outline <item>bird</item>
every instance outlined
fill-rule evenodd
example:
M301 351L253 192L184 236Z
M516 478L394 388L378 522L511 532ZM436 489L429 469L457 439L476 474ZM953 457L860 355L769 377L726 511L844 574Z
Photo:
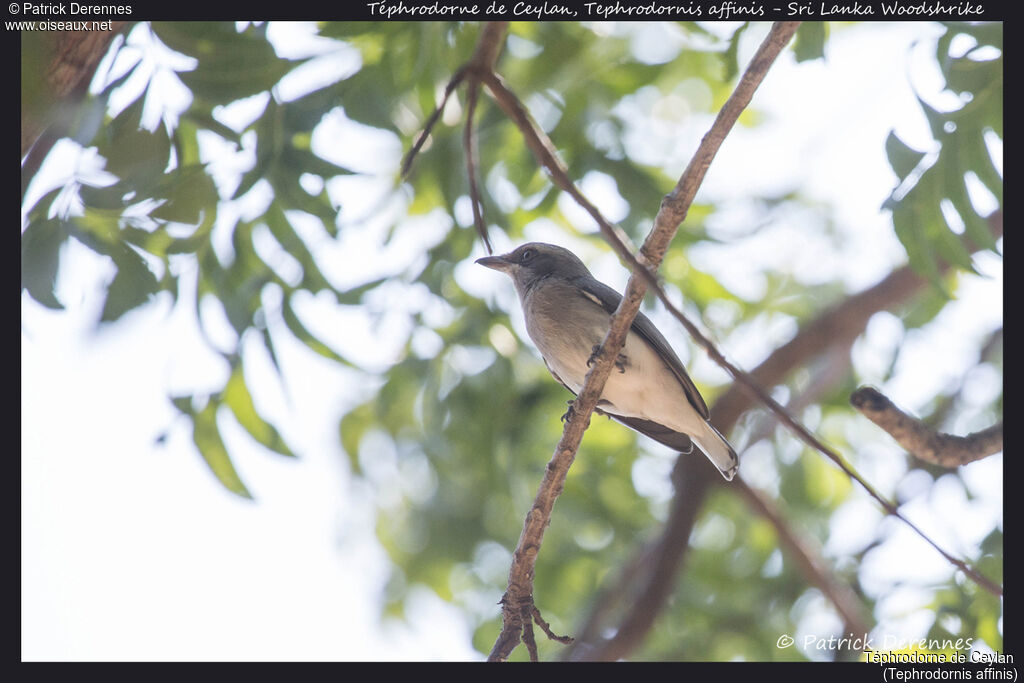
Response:
M573 394L578 395L609 328L611 317L621 301L621 294L593 277L583 262L569 250L551 243L527 242L507 254L480 258L475 263L507 274L512 280L524 314L527 331L553 377ZM637 313L595 410L681 453L691 452L691 441L717 468L726 480L732 480L740 465L734 448L709 421L708 407L667 340L642 312Z

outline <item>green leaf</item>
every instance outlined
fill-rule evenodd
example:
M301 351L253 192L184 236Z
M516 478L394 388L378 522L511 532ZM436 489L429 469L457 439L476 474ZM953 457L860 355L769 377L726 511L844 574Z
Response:
M904 328L909 329L921 327L932 321L945 307L949 302L949 298L944 291L949 288L945 285L941 290L933 287L924 289L920 295L906 306L900 316Z
M814 21L806 21L801 23L795 35L794 52L797 62L802 62L820 58L824 58L824 45L826 37L826 22Z
M275 427L261 417L257 411L243 373L242 363L238 361L222 393L222 400L232 411L238 421L254 439L269 449L282 455L295 456L289 448Z
M338 303L344 305L355 305L361 303L363 296L368 292L391 279L390 277L384 277L373 280L338 293Z
M740 27L736 29L730 39L727 49L722 53L722 57L725 68L725 72L722 81L729 82L739 73L738 52L739 43L743 34L750 26L750 22L744 22Z
M349 463L354 473L362 475L362 471L358 456L360 442L367 431L374 423L374 412L372 403L365 403L351 410L342 417L339 424L339 433L342 446L349 459Z
M159 284L156 278L143 259L129 247L122 246L110 253L117 267L117 273L109 287L101 316L101 322L111 322L117 320L128 311L147 301L151 295L159 291Z
M152 217L164 220L194 225L202 222L211 224L216 215L219 196L215 185L204 166L192 165L175 169L167 174L159 185L154 190L158 196L165 197L167 201L151 213Z
M233 22L152 22L152 30L167 46L181 53L197 58L198 64L194 70L180 73L181 80L199 99L217 103L227 103L269 90L291 69L291 64L277 56L272 46L266 39L266 25L250 27L239 34Z
M60 249L68 237L68 233L62 221L55 219L46 219L30 223L22 235L21 244L21 285L37 302L51 309L63 309L63 306L53 293L60 262Z
M293 309L289 298L282 304L282 313L284 321L291 332L295 337L313 351L324 357L347 366L351 366L351 363L312 334L301 321Z
M211 113L201 109L191 108L184 113L183 118L195 124L196 127L213 132L228 141L233 143L240 144L241 140L241 135L233 129L217 120Z
M943 293L945 297L949 298L948 292L942 280L938 265L933 255L923 227L917 220L911 211L901 210L897 207L893 210L892 217L895 233L907 252L910 264L916 271L922 275L937 289Z
M149 184L162 176L168 165L171 145L170 138L163 124L158 125L155 131L151 132L142 128L141 118L145 100L145 96L140 96L110 123L102 129L97 141L98 150L107 159L106 170L138 188L148 188Z
M296 232L282 209L278 204L273 204L264 216L267 226L282 248L298 261L302 267L302 287L314 293L325 289L333 291L333 288L320 271L311 252Z
M107 211L122 211L125 207L125 196L134 189L124 181L120 181L111 185L102 187L95 187L83 184L79 189L79 197L85 207Z
M283 378L283 374L274 342L271 334L269 328L264 326L259 328L260 334L268 353L272 363L276 371L278 376Z
M925 153L913 149L901 141L894 131L890 131L885 144L886 152L890 165L900 181L904 180L911 172L917 168L921 160L925 157Z
M184 396L170 397L171 402L179 411L188 416L192 417L194 413L192 406L192 396Z
M982 144L969 144L964 147L964 154L968 169L974 171L978 178L987 189L994 195L1001 207L1003 200L1003 179L995 165L986 145Z
M239 185L233 193L232 198L239 198L245 194L260 180L267 176L279 157L282 149L283 125L283 116L280 106L271 98L268 102L263 113L251 127L256 133L255 163L251 169L244 173Z
M251 499L251 495L236 471L220 434L216 419L217 410L219 403L211 399L204 409L197 413L192 414L193 420L193 440L205 461L219 481L231 492L244 498Z

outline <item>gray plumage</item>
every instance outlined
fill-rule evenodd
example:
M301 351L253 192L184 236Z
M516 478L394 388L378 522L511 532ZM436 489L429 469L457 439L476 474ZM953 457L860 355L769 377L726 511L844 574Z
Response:
M477 259L478 264L507 273L512 279L523 308L528 333L538 348L551 374L576 396L580 391L594 354L609 329L611 316L622 300L619 293L594 278L580 259L566 249L554 245L534 242L522 245L508 254ZM689 453L691 441L712 461L727 480L731 480L739 467L736 453L721 434L708 422L709 414L706 404L666 339L643 313L637 313L596 409L624 424L676 450Z

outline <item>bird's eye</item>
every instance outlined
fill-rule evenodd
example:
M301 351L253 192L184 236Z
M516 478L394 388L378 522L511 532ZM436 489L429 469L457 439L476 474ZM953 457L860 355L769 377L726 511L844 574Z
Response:
M526 262L532 259L536 253L531 249L527 249L522 252L521 258L521 262Z

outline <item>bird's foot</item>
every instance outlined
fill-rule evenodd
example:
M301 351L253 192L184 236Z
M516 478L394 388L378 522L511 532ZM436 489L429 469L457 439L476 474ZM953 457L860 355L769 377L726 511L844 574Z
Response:
M567 401L568 407L565 413L560 418L563 423L568 422L574 414L575 410L574 406L575 402L574 400Z
M628 363L628 359L625 355L620 353L614 362L615 367L619 370L619 372L624 374L626 366ZM588 368L596 362L597 356L601 349L601 344L597 344L592 347L592 352L586 364Z

